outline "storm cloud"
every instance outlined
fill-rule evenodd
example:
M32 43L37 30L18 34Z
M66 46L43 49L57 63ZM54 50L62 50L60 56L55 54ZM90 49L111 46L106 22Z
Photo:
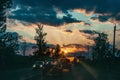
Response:
M78 31L86 34L89 34L91 36L86 35L82 35L84 36L88 39L92 40L96 38L96 35L100 33L101 32L99 32L92 30L80 30Z
M72 32L72 30L65 30L65 32L73 33Z
M85 13L90 13L91 11L99 15L97 19L102 22L107 21L101 18L103 17L107 17L107 19L111 18L116 20L119 21L120 21L120 10L119 3L120 5L120 0L69 0L40 0L34 1L36 0L13 0L13 9L14 9L9 17L9 18L21 20L34 23L41 22L41 23L56 26L61 25L67 23L81 22L75 18L73 18L71 14L68 13L68 10L81 9L83 9L87 12ZM59 18L58 19L57 14L60 14L61 16L61 18ZM58 10L54 9L57 8ZM106 14L105 16L103 15ZM85 24L88 25L90 24ZM95 17L94 19L96 19Z
M66 44L68 45L63 45L63 47L72 47L70 48L74 47L77 48L86 47L80 44Z
M99 32L92 30L78 30L81 32L88 34L94 35L95 34L99 34Z

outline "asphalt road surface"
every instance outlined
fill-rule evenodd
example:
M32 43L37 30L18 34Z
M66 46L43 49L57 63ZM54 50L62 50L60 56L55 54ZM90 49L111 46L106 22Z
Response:
M87 72L85 68L79 65L80 66L73 65L72 67L72 71L70 71L66 69L65 69L62 71L64 72L59 75L52 75L54 74L48 75L50 74L49 71L45 73L45 75L42 74L41 71L34 71L30 68L24 69L15 70L7 71L0 72L0 80L95 80L94 77L91 76L91 74L89 74L88 70Z
M102 72L97 71L93 68L82 62L81 61L79 65L72 65L72 70L70 71L66 69L64 69L62 74L58 75L54 75L49 73L49 72L51 69L44 74L44 75L40 72L42 71L33 71L31 68L23 69L8 71L0 72L0 80L120 80L119 75L120 75L119 73L116 75L111 74L111 76L108 71L107 75L105 72L101 71Z

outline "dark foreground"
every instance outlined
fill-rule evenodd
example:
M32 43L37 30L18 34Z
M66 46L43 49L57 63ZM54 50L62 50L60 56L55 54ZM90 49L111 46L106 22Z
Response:
M41 72L42 71L34 71L30 68L24 69L4 71L0 71L0 80L120 80L120 72L118 71L113 71L106 68L105 70L105 68L100 70L98 70L90 66L83 62L79 62L81 63L77 65L72 65L72 69L71 71L66 69L63 70L63 73L59 73L59 75L53 75L51 72L52 68L49 70L43 75Z

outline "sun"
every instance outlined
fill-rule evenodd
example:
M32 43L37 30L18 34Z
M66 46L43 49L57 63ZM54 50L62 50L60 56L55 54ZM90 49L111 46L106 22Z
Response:
M64 53L67 54L69 52L66 50L64 50Z

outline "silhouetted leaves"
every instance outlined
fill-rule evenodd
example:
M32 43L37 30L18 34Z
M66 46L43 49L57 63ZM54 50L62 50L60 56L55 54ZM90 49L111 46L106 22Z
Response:
M36 36L34 38L36 41L37 46L38 50L35 52L34 53L35 57L38 58L43 59L41 58L45 57L46 52L45 54L45 52L47 48L46 46L45 35L46 37L47 33L43 32L43 25L41 24L36 25L39 27L35 29L36 31Z
M12 4L11 0L0 0L0 61L1 65L7 65L11 60L16 53L18 49L19 42L18 41L19 37L18 33L14 32L6 32L6 20L8 13L7 15L9 8L10 10L10 8Z
M53 55L55 59L56 57L56 59L60 57L60 53L61 49L60 51L60 46L61 45L57 44L55 50L54 55Z
M106 58L107 55L109 51L109 44L107 36L108 35L104 33L100 33L97 35L99 36L94 39L95 43L95 44L93 48L94 52L93 53L93 60L100 62L103 62ZM110 54L110 53L109 52L109 54Z

